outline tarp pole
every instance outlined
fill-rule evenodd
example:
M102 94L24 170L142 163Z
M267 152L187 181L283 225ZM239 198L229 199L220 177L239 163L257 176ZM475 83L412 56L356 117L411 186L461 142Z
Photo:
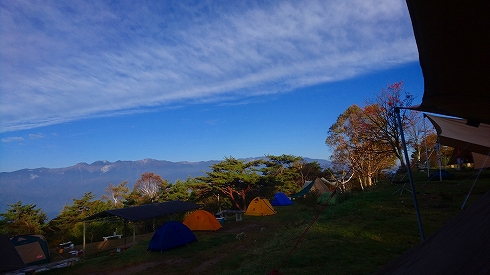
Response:
M83 249L82 254L84 260L85 258L86 242L86 223L87 222L83 221L83 244L82 251Z
M427 136L426 121L425 116L424 114L423 119L424 133L425 141L426 159L427 177L430 177L430 169L429 158L427 142Z
M136 243L135 230L136 230L135 227L135 223L133 222L132 221L133 225L133 243Z
M441 145L439 140L438 138L436 145L437 155L438 159L439 171L439 176L441 182L442 180L442 159L441 161L442 156L440 150Z
M407 148L404 135L403 127L400 115L400 109L399 107L395 107L395 113L396 113L400 131L402 145L406 162L406 166L408 174L411 187L412 195L414 203L414 207L415 209L419 227L420 235L423 242L425 239L420 213L417 200L415 188L412 174L411 170L410 161L407 150Z
M124 220L124 244L127 244L127 224L128 222L125 218Z

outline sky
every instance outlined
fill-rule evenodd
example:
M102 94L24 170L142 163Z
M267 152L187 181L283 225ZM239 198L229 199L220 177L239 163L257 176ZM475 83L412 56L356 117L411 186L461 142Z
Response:
M403 80L405 90L415 96L414 103L420 103L423 92L423 79L418 59L418 53L405 0L247 1L214 0L210 1L29 1L0 1L0 172L9 172L22 169L67 167L81 162L153 159L172 161L193 161L222 160L226 157L241 158L288 154L316 159L328 159L331 151L325 144L328 130L340 114L353 104L363 105L390 84Z

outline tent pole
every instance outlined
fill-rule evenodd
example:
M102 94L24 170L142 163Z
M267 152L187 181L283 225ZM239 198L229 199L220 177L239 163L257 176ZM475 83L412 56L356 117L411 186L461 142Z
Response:
M400 109L399 107L395 107L395 113L396 113L399 126L402 145L406 162L406 166L408 174L411 187L412 195L417 218L419 227L420 235L423 242L425 239L424 232L420 215L416 194L413 178L411 170L410 161L407 150L402 123L400 115Z
M83 221L83 241L82 254L84 260L85 258L86 242L86 223L87 222Z

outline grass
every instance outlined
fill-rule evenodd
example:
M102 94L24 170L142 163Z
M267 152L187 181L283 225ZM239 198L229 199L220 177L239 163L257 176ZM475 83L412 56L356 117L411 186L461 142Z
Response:
M281 274L370 274L397 257L412 246L421 242L412 196L409 191L396 192L401 186L385 182L361 192L347 196L342 202L328 206L286 261L284 260L317 212L313 208L298 204L284 207L275 207L278 213L272 216L258 217L245 216L242 222L228 221L217 232L195 232L198 241L178 248L160 253L146 252L151 235L141 236L138 244L123 252L88 258L72 267L42 272L44 274L219 274L267 274L274 269L280 268ZM453 180L435 181L427 181L426 175L415 174L417 197L423 226L426 238L432 235L445 223L461 211L461 206L474 180L475 171L451 171L454 175ZM476 184L467 203L468 206L489 189L490 179L490 171L483 172ZM242 231L247 236L236 238ZM408 182L405 187L409 188Z

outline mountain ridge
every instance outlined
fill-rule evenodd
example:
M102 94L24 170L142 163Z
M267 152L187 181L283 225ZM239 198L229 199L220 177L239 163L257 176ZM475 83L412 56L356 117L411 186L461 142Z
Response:
M146 159L133 161L120 161L110 162L106 160L96 161L90 164L83 162L67 167L57 168L27 168L10 172L0 172L0 213L4 213L8 204L13 204L20 201L24 204L35 204L37 208L41 208L51 219L58 215L65 204L71 204L74 199L79 199L87 192L92 192L98 199L102 196L109 183L116 185L124 181L128 181L128 187L132 187L144 172L153 172L169 182L174 183L178 180L184 181L189 177L205 176L205 172L210 171L210 166L223 160L213 160L193 162L184 161L174 162L164 160ZM308 162L317 161L324 167L330 164L327 160L304 158ZM260 158L247 158L247 160Z

